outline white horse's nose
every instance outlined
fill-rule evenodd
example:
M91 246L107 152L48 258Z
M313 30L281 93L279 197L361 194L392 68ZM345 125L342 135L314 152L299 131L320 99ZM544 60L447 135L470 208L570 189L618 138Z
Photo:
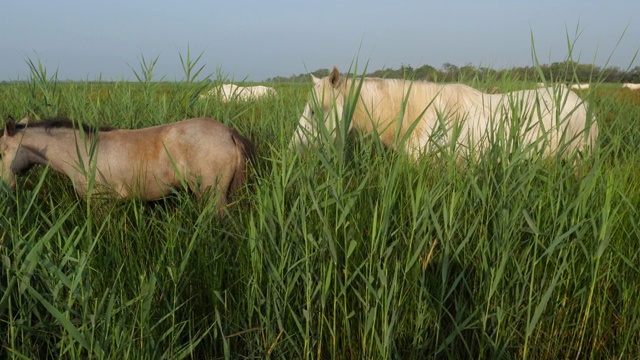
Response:
M289 147L291 149L296 148L301 151L302 151L308 142L309 138L308 138L311 132L313 127L310 120L311 114L308 105L306 105L297 127L290 142Z
M307 140L306 134L302 125L299 125L295 132L294 133L289 145L289 149L294 150L292 149L296 149L301 152L304 148L306 144Z

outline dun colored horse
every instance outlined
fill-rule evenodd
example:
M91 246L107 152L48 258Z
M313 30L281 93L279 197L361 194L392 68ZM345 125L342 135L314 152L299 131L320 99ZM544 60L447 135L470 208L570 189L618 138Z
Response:
M430 82L372 78L344 79L335 67L328 77L318 79L312 75L313 85L310 98L299 121L299 125L289 146L301 148L317 141L322 127L335 136L336 127L342 120L345 104L355 104L349 130L353 128L376 134L382 142L395 148L403 138L406 151L415 158L424 152L436 148L446 148L455 140L457 157L464 151L477 156L485 150L501 128L505 137L510 136L510 131L516 131L521 146L531 145L539 153L550 156L562 150L562 157L573 151L590 151L594 145L598 134L597 124L587 117L587 109L583 100L565 86L552 87L498 94L486 94L464 84L438 84ZM357 100L354 95L359 87L359 94Z
M167 195L171 189L185 183L196 195L216 198L216 208L219 214L227 203L228 195L239 188L245 181L247 159L253 156L254 148L250 141L234 130L212 119L204 118L189 119L174 123L133 130L125 130L106 128L94 128L64 119L51 119L35 122L22 121L17 123L9 117L0 136L0 178L13 189L16 175L25 174L33 165L49 165L52 169L69 176L78 194L103 193L116 198L137 198L145 200L155 200Z

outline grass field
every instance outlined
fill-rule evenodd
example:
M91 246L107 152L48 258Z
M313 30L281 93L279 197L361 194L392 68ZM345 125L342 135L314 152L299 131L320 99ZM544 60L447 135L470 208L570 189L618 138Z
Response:
M3 358L57 359L262 358L286 359L485 358L586 358L629 359L640 358L640 151L640 93L605 84L583 94L600 123L598 151L579 162L578 170L550 160L513 160L513 153L498 146L485 157L460 168L453 159L426 156L415 165L404 154L388 150L370 136L351 134L346 146L330 146L302 155L287 149L308 94L308 84L275 84L279 97L253 102L223 104L215 100L197 101L205 83L154 83L142 68L138 83L57 82L44 69L33 66L32 82L0 85L0 114L19 118L28 110L40 117L65 116L91 124L136 128L208 115L232 126L253 140L260 156L247 186L236 198L224 220L215 218L213 209L182 190L159 202L111 201L78 197L67 179L44 168L35 169L11 191L0 188L0 347ZM535 84L505 83L515 89Z

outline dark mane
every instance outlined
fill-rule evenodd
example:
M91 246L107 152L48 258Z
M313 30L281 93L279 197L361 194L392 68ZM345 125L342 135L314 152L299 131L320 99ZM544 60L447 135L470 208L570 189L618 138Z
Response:
M94 133L100 131L107 131L114 130L114 127L100 126L98 127L89 125L84 123L80 124L71 120L67 118L50 118L38 121L31 122L27 124L16 123L16 129L23 129L27 127L36 128L43 128L47 131L54 129L78 129L78 126L81 125L84 132L87 133Z

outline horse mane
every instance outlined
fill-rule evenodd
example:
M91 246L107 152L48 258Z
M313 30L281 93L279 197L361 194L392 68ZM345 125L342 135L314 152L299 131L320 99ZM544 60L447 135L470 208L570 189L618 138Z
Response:
M62 117L57 117L55 118L50 118L44 119L40 121L31 122L27 124L23 124L19 123L16 124L16 130L23 129L28 127L33 128L42 128L46 131L50 131L53 129L78 129L78 126L81 126L84 132L90 134L95 133L101 131L110 131L116 129L108 126L98 126L98 127L75 121Z

